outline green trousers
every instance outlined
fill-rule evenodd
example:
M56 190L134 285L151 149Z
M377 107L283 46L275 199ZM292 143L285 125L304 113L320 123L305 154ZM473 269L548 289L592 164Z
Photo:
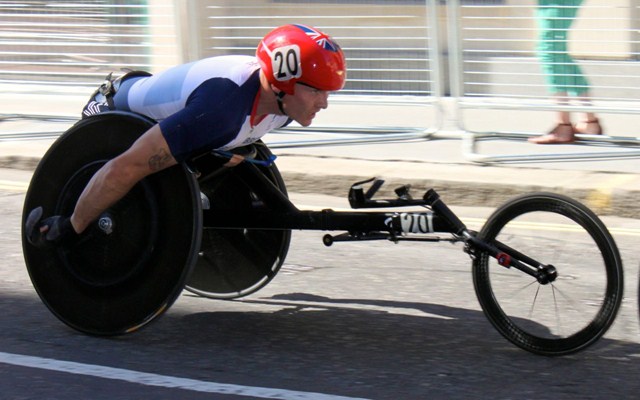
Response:
M550 93L567 93L573 96L578 96L589 90L589 84L580 67L569 54L567 42L569 29L583 0L538 0L537 17L539 29L538 54Z

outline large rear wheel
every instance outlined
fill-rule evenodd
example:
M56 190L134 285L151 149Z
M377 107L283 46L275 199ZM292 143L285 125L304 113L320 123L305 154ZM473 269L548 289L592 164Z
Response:
M106 211L84 232L80 241L69 249L51 248L36 248L26 241L23 232L23 247L27 268L35 289L46 306L62 321L77 330L94 335L114 335L131 332L145 325L168 309L181 292L197 257L202 229L201 206L197 182L184 166L179 165L148 177L135 186L124 198ZM23 220L34 207L43 206L44 215L71 215L80 194L94 173L110 159L125 150L154 123L134 114L114 112L97 115L81 121L72 127L56 141L45 155L34 173L25 201Z

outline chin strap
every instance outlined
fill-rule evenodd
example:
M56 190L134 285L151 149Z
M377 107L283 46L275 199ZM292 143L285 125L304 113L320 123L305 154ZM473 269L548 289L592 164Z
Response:
M286 112L284 110L282 98L287 94L283 91L281 91L277 93L274 93L276 97L277 102L280 112L286 116L288 116Z

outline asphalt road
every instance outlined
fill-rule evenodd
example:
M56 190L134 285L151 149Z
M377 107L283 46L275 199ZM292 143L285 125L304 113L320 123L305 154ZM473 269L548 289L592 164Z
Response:
M0 248L3 259L0 275L0 385L3 399L121 399L140 398L167 399L234 399L259 398L308 399L368 398L373 399L455 399L459 398L532 399L584 399L635 398L640 389L640 335L637 304L639 220L606 217L605 221L619 245L626 272L625 299L613 328L597 344L577 354L556 358L541 357L520 350L501 337L483 316L473 291L469 259L459 245L373 242L337 244L329 248L322 246L320 232L294 232L292 244L283 268L273 282L259 292L240 301L215 301L184 293L164 316L137 333L113 338L89 337L68 328L47 310L32 287L22 257L19 222L28 172L2 170L0 185ZM294 203L340 208L342 199L293 195ZM463 219L479 220L491 210L480 208L458 208Z

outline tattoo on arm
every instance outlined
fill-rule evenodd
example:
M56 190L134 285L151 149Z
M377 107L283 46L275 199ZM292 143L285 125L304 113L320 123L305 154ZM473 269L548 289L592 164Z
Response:
M160 170L166 167L170 164L172 157L166 150L162 149L158 153L154 155L149 158L148 163L150 169L155 172Z

